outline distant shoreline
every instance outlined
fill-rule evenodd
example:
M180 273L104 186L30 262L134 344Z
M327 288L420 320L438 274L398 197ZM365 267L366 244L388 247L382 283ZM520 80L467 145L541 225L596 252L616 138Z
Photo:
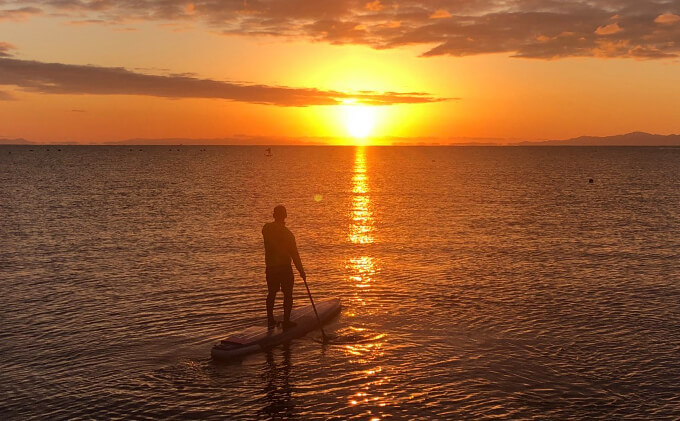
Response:
M680 147L680 135L659 135L640 132L627 133L629 134L602 137L586 136L562 140L543 140L533 141L510 139L486 139L480 138L478 143L471 138L427 139L431 141L418 140L410 141L406 138L374 138L375 144L365 146L399 146L458 147L553 147L561 146L578 147ZM56 142L34 142L22 138L14 139L0 139L0 146L124 146L195 147L218 146L244 146L267 147L300 146L358 146L349 142L344 144L345 138L277 138L238 136L233 138L211 139L182 139L178 138L164 139L132 139L117 141L96 143ZM453 139L461 140L459 143Z
M38 148L50 147L54 148L61 147L103 147L126 148L126 147L181 148L214 147L251 147L255 148L270 147L279 147L283 148L294 147L355 147L359 146L368 147L429 147L427 148L472 147L515 148L625 148L629 147L642 148L666 148L675 149L680 148L680 144L648 144L644 145L638 144L587 145L567 144L533 144L529 143L521 144L389 144L367 145L337 144L264 144L260 145L244 144L214 144L168 145L150 144L90 144L66 143L42 143L22 144L0 143L0 148L5 147L19 147L23 148L40 147Z

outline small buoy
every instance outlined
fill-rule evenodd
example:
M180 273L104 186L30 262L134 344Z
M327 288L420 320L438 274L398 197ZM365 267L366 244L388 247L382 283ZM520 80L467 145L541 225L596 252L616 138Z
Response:
M591 184L595 182L594 181L591 177L589 180L590 185Z

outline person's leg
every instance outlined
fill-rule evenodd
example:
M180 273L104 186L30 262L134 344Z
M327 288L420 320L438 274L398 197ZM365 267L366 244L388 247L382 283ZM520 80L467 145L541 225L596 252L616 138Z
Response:
M268 287L268 293L266 301L267 314L268 326L271 327L275 326L275 321L273 313L274 306L277 293L280 288L280 282L278 278L276 273L267 269L266 274L267 283Z
M284 324L290 324L290 315L292 310L293 304L293 290L294 278L292 270L288 273L286 273L285 278L281 282L281 288L283 292L284 296Z
M268 324L271 325L271 324L275 323L273 312L275 301L276 295L276 291L273 290L269 290L266 301L267 312L267 316Z
M284 290L284 323L288 322L290 319L290 315L292 310L293 302L293 298L292 289L293 288Z

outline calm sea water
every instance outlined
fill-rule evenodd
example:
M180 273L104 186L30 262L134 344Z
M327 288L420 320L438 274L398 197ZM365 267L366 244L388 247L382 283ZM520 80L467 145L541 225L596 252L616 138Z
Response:
M2 419L478 419L679 419L680 408L680 148L429 148L275 147L267 158L262 147L32 147L4 146L0 148L0 412ZM265 322L264 258L260 229L276 204L284 203L316 298L341 297L344 311L327 329L340 336L337 344L318 344L318 333L233 364L214 363L209 356L211 345L234 330ZM297 280L295 306L308 304L301 280Z

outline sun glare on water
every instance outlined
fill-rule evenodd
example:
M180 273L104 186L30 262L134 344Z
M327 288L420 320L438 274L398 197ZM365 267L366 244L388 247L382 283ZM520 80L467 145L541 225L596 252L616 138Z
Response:
M347 132L350 136L356 139L364 139L372 134L376 123L376 112L375 107L363 105L353 105L343 105L344 121Z

